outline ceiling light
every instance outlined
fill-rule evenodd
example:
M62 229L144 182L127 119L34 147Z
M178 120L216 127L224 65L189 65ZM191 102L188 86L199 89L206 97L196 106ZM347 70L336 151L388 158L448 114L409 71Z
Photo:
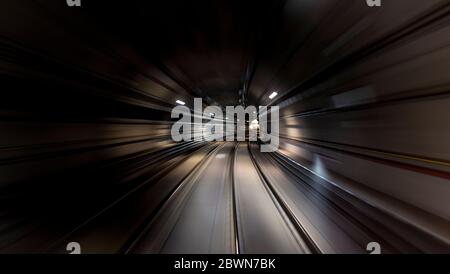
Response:
M277 92L273 92L269 97L270 99L274 99L278 94Z
M253 120L250 124L249 128L253 130L259 129L259 124L258 120L254 119L256 120Z
M176 100L176 103L180 105L185 105L185 102L184 102L180 100Z

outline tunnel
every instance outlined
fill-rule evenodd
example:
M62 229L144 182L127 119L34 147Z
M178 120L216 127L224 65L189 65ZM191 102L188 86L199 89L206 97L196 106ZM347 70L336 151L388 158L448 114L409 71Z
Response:
M197 254L385 254L450 253L450 0L381 0L378 6L367 0L131 0L124 1L2 0L0 14L0 254Z

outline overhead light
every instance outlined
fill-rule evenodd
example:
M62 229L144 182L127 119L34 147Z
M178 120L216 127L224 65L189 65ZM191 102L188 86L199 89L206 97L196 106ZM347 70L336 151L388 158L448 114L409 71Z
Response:
M278 94L277 92L273 92L269 97L270 99L274 99Z
M256 120L253 120L250 124L249 128L253 130L255 130L259 129L259 124L258 120L254 119Z
M181 105L185 105L185 102L184 102L180 100L176 100L176 103Z

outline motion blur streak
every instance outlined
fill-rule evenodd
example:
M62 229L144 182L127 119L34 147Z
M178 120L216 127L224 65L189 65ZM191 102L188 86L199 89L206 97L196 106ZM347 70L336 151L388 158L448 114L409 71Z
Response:
M450 0L400 0L382 1L382 7L368 7L365 0L245 0L83 1L82 7L69 7L61 0L2 0L0 11L0 253L65 253L68 242L79 242L83 253L365 253L368 242L379 242L383 253L450 253ZM192 109L195 96L208 106L264 105L280 107L280 149L273 153L261 153L259 143L194 141L175 143L170 136L172 108L182 102Z

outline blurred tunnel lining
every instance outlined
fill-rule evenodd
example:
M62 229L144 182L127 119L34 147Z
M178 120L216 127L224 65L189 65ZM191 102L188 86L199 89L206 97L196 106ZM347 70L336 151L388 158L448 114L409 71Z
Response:
M449 95L450 73L450 3L446 0L410 0L384 1L381 8L370 8L361 0L180 1L86 1L81 8L68 8L63 0L14 1L7 0L0 11L0 151L0 253L64 253L67 242L78 241L88 253L363 253L368 242L380 242L384 251L391 253L448 253L450 249L450 107ZM199 140L177 144L170 139L171 111L180 99L192 108L194 98L202 98L205 105L280 105L280 150L272 154L259 153L258 143L210 143ZM273 100L268 97L274 92L279 93Z

